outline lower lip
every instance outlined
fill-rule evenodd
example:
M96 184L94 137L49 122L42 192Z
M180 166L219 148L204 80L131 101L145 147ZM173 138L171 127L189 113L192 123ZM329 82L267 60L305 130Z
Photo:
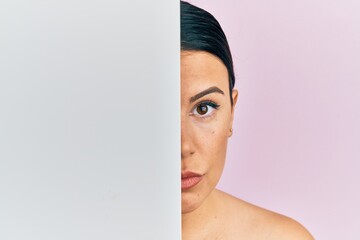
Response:
M197 184L202 180L202 176L195 176L193 177L182 178L181 181L181 189L184 190L182 189L187 189L191 188Z

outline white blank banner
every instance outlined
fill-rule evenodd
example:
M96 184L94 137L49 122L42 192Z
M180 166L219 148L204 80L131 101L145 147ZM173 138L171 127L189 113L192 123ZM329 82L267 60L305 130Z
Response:
M179 3L175 1L49 1L1 0L0 5L0 240L108 239L180 239L180 133L179 50L180 46L179 21Z

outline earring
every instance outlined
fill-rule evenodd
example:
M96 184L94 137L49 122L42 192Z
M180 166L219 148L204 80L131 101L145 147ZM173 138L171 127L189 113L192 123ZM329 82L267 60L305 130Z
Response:
M230 128L230 133L229 137L232 136L233 130L233 128Z

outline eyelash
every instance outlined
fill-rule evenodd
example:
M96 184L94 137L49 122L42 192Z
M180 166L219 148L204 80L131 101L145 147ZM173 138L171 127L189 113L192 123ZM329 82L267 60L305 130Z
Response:
M209 100L204 100L206 101L203 101L195 105L191 112L192 117L194 115L204 119L211 117L214 114L206 115L203 116L199 114L195 114L192 112L196 111L197 108L202 105L210 106L211 107L215 109L213 110L216 110L221 106L219 105L214 102Z

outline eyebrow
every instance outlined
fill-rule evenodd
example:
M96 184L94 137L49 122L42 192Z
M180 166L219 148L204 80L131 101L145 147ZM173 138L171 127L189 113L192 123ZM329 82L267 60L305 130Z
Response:
M212 86L214 87L211 87L197 94L190 98L190 103L191 103L204 96L208 94L216 92L224 95L224 92L220 89L218 87Z

